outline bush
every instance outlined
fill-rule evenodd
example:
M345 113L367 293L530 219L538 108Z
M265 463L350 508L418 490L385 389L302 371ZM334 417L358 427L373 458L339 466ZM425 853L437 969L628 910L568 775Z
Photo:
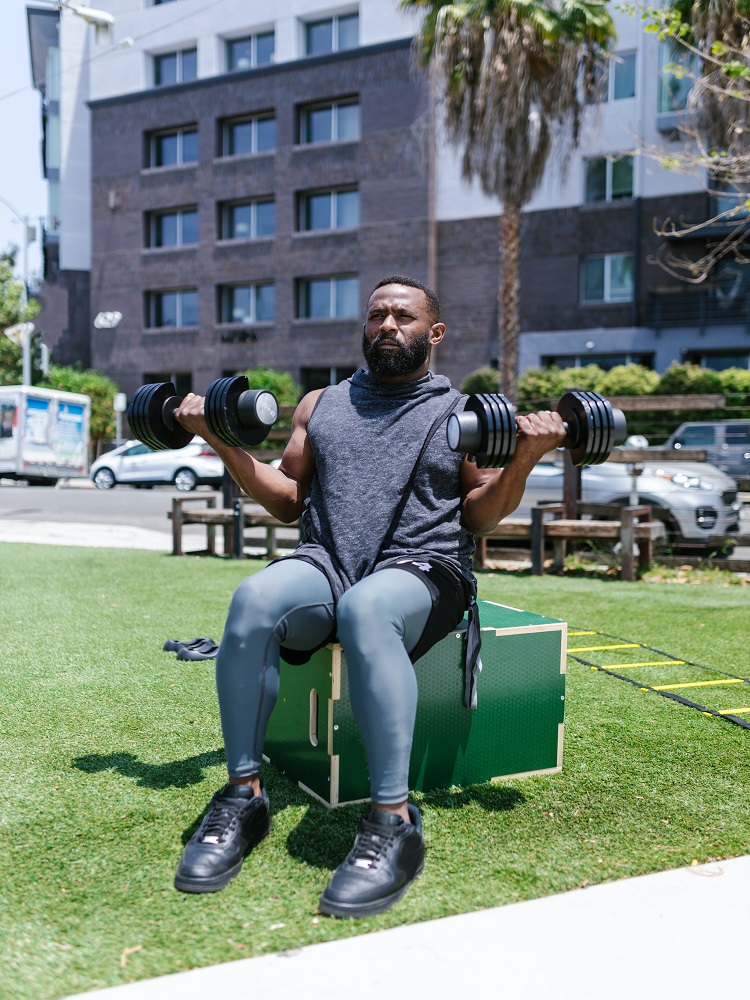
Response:
M721 394L723 390L722 382L718 372L688 363L679 364L674 362L660 378L654 391L658 394L668 395L713 394Z
M560 373L560 380L561 384L560 395L569 389L587 391L601 391L600 386L605 374L604 370L595 363L580 367L573 367L562 369Z
M460 386L460 391L467 394L484 393L497 393L499 390L499 371L488 366L485 366L474 371L465 377Z
M726 397L727 415L733 417L750 417L750 370L733 367L717 372L721 381L723 393Z
M289 373L265 367L260 367L239 373L247 376L251 389L262 389L273 393L278 401L279 405L296 405L299 401L303 391L301 386L297 384Z
M659 381L659 375L652 370L637 364L615 366L604 374L599 386L599 391L606 396L635 396L653 394Z
M556 400L563 393L563 374L559 368L555 366L547 368L532 367L525 370L518 382L518 402L546 403Z

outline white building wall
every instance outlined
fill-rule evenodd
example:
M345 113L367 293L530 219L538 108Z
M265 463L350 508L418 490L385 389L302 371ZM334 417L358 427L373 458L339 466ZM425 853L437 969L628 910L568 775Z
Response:
M90 161L91 156L89 114L86 102L89 97L90 60L93 53L93 27L63 8L60 14L60 172L59 205L60 228L59 265L61 270L86 270L90 268L91 246L90 197L91 182Z
M613 11L618 32L615 53L636 52L636 98L604 102L588 110L579 147L570 158L565 171L553 157L539 188L525 210L536 211L578 206L584 202L584 162L586 158L635 150L641 150L634 163L634 195L645 198L696 192L703 189L702 177L679 174L662 168L648 150L671 145L658 130L659 71L663 63L658 42L653 34L646 34L641 19ZM493 216L501 210L498 200L482 194L478 184L467 184L461 177L460 158L445 140L440 146L436 214L440 220ZM681 141L673 145L674 150L681 148Z
M92 61L90 99L96 100L137 91L151 86L151 56L197 45L199 79L224 73L224 41L273 28L275 32L275 62L284 62L299 58L304 54L303 24L306 20L359 10L360 45L369 45L411 36L415 30L417 19L398 10L396 0L360 0L360 4L348 2L334 3L329 0L284 0L275 4L256 0L179 0L154 6L143 0L104 0L98 6L114 15L116 21L107 46L100 46L100 57Z

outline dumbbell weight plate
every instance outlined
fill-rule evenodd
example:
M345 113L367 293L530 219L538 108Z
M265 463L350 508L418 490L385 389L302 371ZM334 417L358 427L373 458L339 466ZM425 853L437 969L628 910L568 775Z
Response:
M158 383L141 386L132 397L128 413L128 420L137 438L153 450L179 449L186 446L192 439L194 435L183 428L173 420L172 414L181 401L172 383Z
M458 449L467 451L470 461L478 462L487 454L488 426L486 407L480 395L470 395L467 401L464 412L474 414L478 422L479 440L475 448L467 448L459 436Z
M487 394L480 394L480 399L484 408L484 412L487 423L487 441L484 453L481 457L477 457L477 466L483 468L494 467L497 448L497 425L495 412L495 408L493 407L491 395Z
M505 467L512 458L515 452L517 435L517 423L515 409L508 399L503 394L495 395L500 414L500 428L499 432L501 443L501 449L497 463L498 467Z
M582 443L585 449L579 460L579 464L584 465L594 464L601 451L601 442L603 434L603 425L604 415L595 394L587 391L581 391L580 395L584 406L588 408L590 431L588 439Z
M218 379L209 386L205 400L205 417L211 432L224 443L231 446L252 447L262 443L268 435L270 428L278 416L278 406L273 395L265 390L251 390L246 376Z
M491 452L488 456L488 461L484 467L490 467L495 468L503 465L505 458L505 449L507 446L507 437L503 432L503 423L499 401L499 397L495 394L487 394L486 397L492 416L494 424L494 444Z
M613 444L612 435L613 429L612 406L601 394L591 391L586 394L593 407L593 412L599 414L598 425L598 433L593 444L588 451L586 464L593 465L600 464L606 460L611 452Z
M573 391L565 394L558 403L557 410L567 426L567 435L563 446L570 451L572 461L576 465L585 464L585 459L588 449L588 445L594 431L590 405L582 397L582 392Z
M588 394L595 399L602 417L602 427L599 444L598 453L590 455L588 464L594 465L599 464L605 461L611 452L613 445L613 427L612 408L610 403L599 393L592 392Z

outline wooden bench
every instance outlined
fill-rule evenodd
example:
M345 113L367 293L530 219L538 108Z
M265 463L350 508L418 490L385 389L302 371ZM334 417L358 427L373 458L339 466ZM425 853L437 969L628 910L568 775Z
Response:
M265 556L273 559L277 553L276 528L298 528L298 520L287 524L265 512L260 513L248 509L254 502L246 498L236 498L231 507L216 508L216 496L174 497L171 510L167 515L172 521L173 555L183 555L183 527L187 524L201 524L206 526L206 548L200 551L210 555L216 555L216 527L222 528L225 554L231 554L233 558L244 558L245 529L256 527L265 528Z
M554 568L563 569L567 541L600 539L621 542L621 579L635 580L636 553L634 546L638 545L637 561L639 569L643 570L651 563L654 540L664 536L665 530L661 522L652 520L652 509L648 506L642 505L627 507L612 505L580 504L581 514L606 514L607 519L586 517L577 519L562 518L564 504L544 504L533 509L530 518L510 518L503 521L494 529L477 540L477 566L481 569L487 560L487 538L528 539L531 550L533 575L542 575L544 571L544 552L546 538L553 542Z

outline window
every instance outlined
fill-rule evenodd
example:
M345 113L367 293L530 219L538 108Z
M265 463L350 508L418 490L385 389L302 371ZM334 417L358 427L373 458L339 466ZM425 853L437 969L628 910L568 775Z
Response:
M276 146L276 121L272 113L239 119L232 119L224 122L222 128L222 142L221 155L229 156L255 154L273 150Z
M272 282L232 286L224 286L219 289L219 323L272 323L275 319L275 287Z
M542 366L547 367L555 366L562 369L585 366L589 364L594 364L606 371L616 366L625 365L640 365L650 369L654 368L654 357L652 353L625 353L599 354L589 351L576 355L550 356L542 356L541 361Z
M299 229L303 231L340 229L357 227L360 221L359 200L359 191L355 188L305 193L299 197Z
M636 53L632 52L614 53L607 66L603 68L598 64L596 70L594 101L613 101L635 97L636 89Z
M149 152L148 167L165 167L193 163L198 160L198 137L197 130L193 127L151 134L149 145Z
M619 100L635 97L636 89L636 52L615 54L613 71L610 75L612 79L610 85L610 100Z
M301 368L300 373L300 379L304 393L306 393L338 383L349 377L354 373L356 366L339 367L331 366L329 367L317 367Z
M695 54L686 50L677 53L671 52L669 46L663 41L660 46L659 55L660 60L659 99L658 110L662 113L674 113L685 109L687 105L687 99L693 85L692 74L700 72L699 59ZM672 67L674 71L667 70L668 65Z
M747 192L742 189L742 184L738 185L722 179L712 180L709 176L709 182L711 186L711 213L716 216L727 214L726 221L745 219L750 213L750 198Z
M613 159L604 157L587 160L585 166L585 188L584 197L586 203L618 200L633 197L633 157L629 155Z
M144 373L142 380L143 385L167 382L172 382L175 386L177 395L183 397L192 391L192 373L188 372L169 372L164 371L160 372Z
M197 79L197 48L190 48L153 57L153 84L157 87L192 81Z
M332 277L300 279L298 287L298 318L310 319L356 317L359 311L359 279L355 276Z
M166 247L176 247L194 244L198 242L198 216L196 208L189 208L163 212L150 213L147 217L146 235L147 239L147 246L151 248Z
M147 326L152 328L173 327L190 327L197 326L198 320L198 292L194 288L184 290L151 292L146 295L146 320Z
M275 39L274 31L269 31L237 39L227 40L226 45L226 61L227 71L237 71L270 65L274 62Z
M230 240L235 239L251 239L275 235L276 228L275 203L272 199L257 200L223 204L220 208L220 223L219 227L220 239Z
M324 54L356 48L359 44L359 20L358 13L351 13L308 22L304 25L305 37L305 54L309 56Z
M357 98L343 101L331 102L323 104L307 106L300 110L299 129L299 143L309 143L360 139L360 106Z
M594 303L599 302L612 303L633 301L633 253L618 253L583 257L581 271L581 298L584 303Z

